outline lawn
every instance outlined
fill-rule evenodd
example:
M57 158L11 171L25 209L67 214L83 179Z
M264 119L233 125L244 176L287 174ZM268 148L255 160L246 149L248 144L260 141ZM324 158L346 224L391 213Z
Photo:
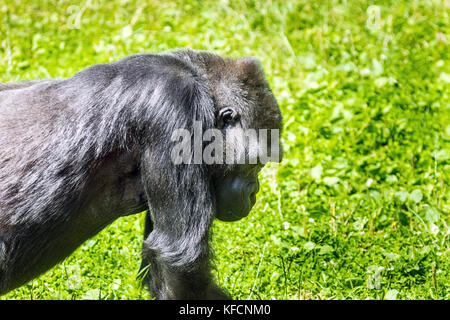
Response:
M450 31L450 4L449 0L411 1L282 1L212 1L124 0L98 1L0 0L0 83L29 79L67 77L92 64L108 62L139 52L156 52L183 47L213 51L225 56L255 56L260 60L283 113L285 158L282 163L268 165L261 174L261 188L257 204L249 217L234 223L215 222L213 230L214 274L216 281L236 299L450 299L450 186L450 74L449 53ZM5 295L1 299L142 299L150 297L136 279L139 266L144 214L120 219L83 245L63 262L35 280Z

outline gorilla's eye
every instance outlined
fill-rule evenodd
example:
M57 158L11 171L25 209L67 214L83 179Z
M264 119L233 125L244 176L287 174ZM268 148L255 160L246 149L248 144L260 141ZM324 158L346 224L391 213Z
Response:
M238 120L239 116L239 115L233 108L227 107L222 109L221 109L218 114L218 126L222 128L228 125L232 125Z

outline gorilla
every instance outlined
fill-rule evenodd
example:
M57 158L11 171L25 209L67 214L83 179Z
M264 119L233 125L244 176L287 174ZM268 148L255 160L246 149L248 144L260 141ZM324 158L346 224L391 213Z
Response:
M146 274L143 280L155 299L230 299L229 295L214 283L211 275L210 230L214 217L227 222L244 218L253 207L259 187L258 174L265 163L259 160L240 163L174 163L170 152L176 142L171 136L179 127L192 132L195 121L202 124L202 133L211 128L220 133L225 151L234 146L243 154L249 155L252 147L245 143L238 146L228 133L248 129L281 130L282 119L279 107L267 83L259 62L254 58L224 58L208 52L186 49L155 54L139 54L111 63L94 65L66 79L33 80L25 82L0 84L0 295L24 284L64 259L85 241L122 216L147 211L141 265ZM268 142L269 148L276 146L279 159L282 152L278 139L272 135Z

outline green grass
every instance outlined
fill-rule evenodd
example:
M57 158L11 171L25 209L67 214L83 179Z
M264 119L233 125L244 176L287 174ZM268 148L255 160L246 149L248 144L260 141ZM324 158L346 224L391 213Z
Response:
M218 282L238 299L450 299L449 225L450 197L450 128L449 1L281 1L98 1L19 1L0 0L0 82L68 76L92 64L113 61L131 54L185 47L214 51L225 56L255 56L260 59L284 115L284 142L286 159L279 165L271 165L262 172L262 186L256 206L249 218L233 223L216 222L214 226L214 274ZM0 299L147 299L149 294L136 281L143 230L143 215L121 219L87 242L61 264L24 286L6 295Z

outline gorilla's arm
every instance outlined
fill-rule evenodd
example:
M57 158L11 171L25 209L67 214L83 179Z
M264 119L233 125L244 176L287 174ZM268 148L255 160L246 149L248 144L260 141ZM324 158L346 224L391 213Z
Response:
M209 245L211 224L215 216L215 206L214 189L208 167L203 165L189 164L177 164L172 163L170 149L163 143L152 147L143 153L141 162L143 183L145 187L149 208L146 225L146 236L143 246L143 266L148 265L147 279L151 292L159 299L225 299L230 298L212 282L210 271L210 250ZM196 114L195 120L202 121L204 126L213 126L213 119L205 109L213 110L212 102L207 94L207 90L198 83L192 89L196 93L189 96L187 103L190 107L191 113ZM182 125L192 132L193 118ZM184 114L177 119L183 119Z

